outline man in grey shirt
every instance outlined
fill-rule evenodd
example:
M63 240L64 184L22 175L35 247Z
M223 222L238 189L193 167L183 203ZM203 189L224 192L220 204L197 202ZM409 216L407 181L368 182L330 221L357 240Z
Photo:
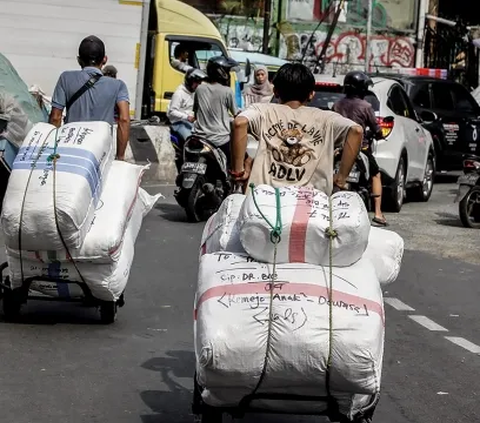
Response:
M52 100L52 109L49 122L57 127L61 126L63 110L67 108L65 123L93 121L103 121L113 125L115 120L114 115L116 108L118 112L117 151L117 160L124 160L126 148L129 140L130 122L129 99L128 91L124 82L120 80L103 76L102 69L107 61L104 43L98 38L94 36L89 36L82 41L79 48L78 61L82 69L75 71L66 71L62 73L55 88ZM69 102L86 83L91 80L95 81L89 88L68 107Z
M231 59L220 56L210 59L207 65L207 70L208 82L202 84L196 89L194 100L194 113L196 118L192 134L204 138L216 147L220 147L227 156L228 163L230 160L230 152L229 148L231 133L231 126L233 118L238 114L234 93L230 87L230 72L232 68L238 64Z

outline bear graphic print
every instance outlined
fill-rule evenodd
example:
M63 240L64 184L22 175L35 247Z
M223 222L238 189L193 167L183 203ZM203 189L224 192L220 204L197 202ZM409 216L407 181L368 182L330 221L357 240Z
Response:
M330 194L333 187L333 154L334 148L341 147L345 141L348 130L356 124L336 113L305 106L294 109L287 105L269 103L253 105L240 114L249 121L249 131L259 142L257 153L254 162L249 182L256 185L267 184L276 187L290 185L314 187Z

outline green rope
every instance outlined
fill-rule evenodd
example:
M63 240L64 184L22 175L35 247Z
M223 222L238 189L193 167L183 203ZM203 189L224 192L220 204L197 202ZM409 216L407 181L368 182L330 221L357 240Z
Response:
M54 145L54 149L53 153L49 156L48 156L47 160L48 162L52 162L60 158L60 156L57 152L58 144L59 144L58 135L59 128L56 128L55 139Z
M271 242L275 244L280 242L283 225L281 215L281 209L280 192L278 188L275 188L276 206L276 221L275 225L272 224L262 211L259 206L255 194L255 186L252 182L249 186L250 186L255 207L261 216L266 222L270 227L272 229L270 235Z

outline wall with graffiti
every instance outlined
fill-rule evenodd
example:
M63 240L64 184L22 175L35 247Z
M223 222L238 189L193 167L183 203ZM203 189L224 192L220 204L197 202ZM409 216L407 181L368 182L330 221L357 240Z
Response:
M414 40L408 36L401 36L387 33L382 35L377 34L372 37L370 64L381 70L394 67L413 67L415 58ZM343 71L357 67L363 67L365 62L366 46L366 37L364 32L352 30L340 29L333 37L331 42L327 49L326 55L327 69L334 67ZM327 34L325 30L314 33L305 31L299 31L289 30L280 36L279 57L289 60L300 60L304 57L305 63L313 67L322 48ZM219 26L230 48L239 48L251 51L261 51L262 45L262 29L261 24L254 24L226 23ZM272 31L271 43L274 44L276 31Z

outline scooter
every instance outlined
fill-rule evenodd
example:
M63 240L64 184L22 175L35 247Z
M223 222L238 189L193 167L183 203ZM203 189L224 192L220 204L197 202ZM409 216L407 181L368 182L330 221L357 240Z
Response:
M368 158L364 153L360 152L350 173L347 179L347 190L358 193L362 199L368 211L372 211L371 183ZM335 155L335 168L334 172L338 173L340 165L341 154L341 150L336 150Z
M463 163L463 170L464 174L457 180L458 188L457 195L455 199L455 203L459 202L459 213L462 224L467 228L480 229L480 157L473 155L465 155Z
M176 182L178 188L174 195L179 205L186 210L187 217L190 222L198 222L206 220L217 211L222 202L232 191L232 185L228 174L227 165L227 159L223 151L213 145L206 140L193 135L187 139L184 146L183 153L183 163Z

